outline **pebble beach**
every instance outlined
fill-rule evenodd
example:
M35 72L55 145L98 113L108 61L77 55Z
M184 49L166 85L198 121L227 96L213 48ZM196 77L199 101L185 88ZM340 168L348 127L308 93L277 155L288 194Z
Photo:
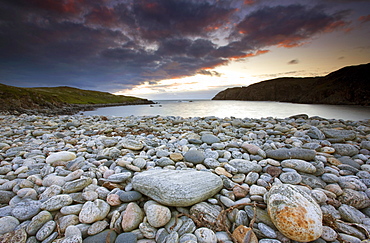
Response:
M269 117L260 119L240 118L197 117L187 118L171 116L115 117L74 115L48 116L24 115L0 115L0 242L57 243L97 243L101 242L122 243L237 243L352 242L370 242L370 141L370 120L358 121L330 119L298 115L283 119Z

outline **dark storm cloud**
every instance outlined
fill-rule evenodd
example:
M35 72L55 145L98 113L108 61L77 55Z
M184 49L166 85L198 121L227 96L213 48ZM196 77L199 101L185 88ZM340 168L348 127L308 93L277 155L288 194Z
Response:
M311 8L300 5L280 5L272 7L259 5L259 1L234 0L225 2L212 0L90 0L4 0L0 4L0 82L10 84L24 86L47 86L68 85L77 87L113 91L146 82L152 83L158 80L189 76L196 74L219 76L219 73L208 70L214 67L226 64L230 61L265 53L270 46L294 47L300 45L316 34L336 30L346 25L345 18L346 12L328 13L323 9Z

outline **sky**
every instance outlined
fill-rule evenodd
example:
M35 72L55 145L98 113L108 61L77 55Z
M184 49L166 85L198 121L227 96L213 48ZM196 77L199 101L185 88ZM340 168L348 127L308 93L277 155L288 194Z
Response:
M370 63L370 0L99 0L1 0L0 5L0 83L21 87L45 87L66 86L158 100L165 99L210 99L220 91L230 87L245 86L265 80L280 77L299 77L322 76L346 66Z

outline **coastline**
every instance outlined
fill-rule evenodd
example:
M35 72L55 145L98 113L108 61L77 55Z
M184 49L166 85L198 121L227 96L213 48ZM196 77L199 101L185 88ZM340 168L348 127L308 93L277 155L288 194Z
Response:
M305 215L291 216L291 220L314 220L315 224L302 228L305 241L311 237L320 238L321 242L344 240L355 242L366 239L366 235L353 226L354 223L365 229L370 229L370 125L368 121L348 121L298 115L282 119L271 118L249 119L206 117L185 118L168 116L118 117L72 115L48 116L22 114L0 116L0 191L1 195L0 222L0 239L5 241L16 237L56 240L70 240L75 236L78 240L101 242L109 235L112 243L121 238L130 238L134 242L164 242L173 238L178 241L187 237L196 243L202 240L228 242L240 242L247 237L254 237L260 242L289 242L293 239L297 240L296 229L289 222L285 227L289 232L284 231L269 214L274 208L274 189L281 188L306 202L284 200L276 203L286 203L291 210L298 206L311 213Z

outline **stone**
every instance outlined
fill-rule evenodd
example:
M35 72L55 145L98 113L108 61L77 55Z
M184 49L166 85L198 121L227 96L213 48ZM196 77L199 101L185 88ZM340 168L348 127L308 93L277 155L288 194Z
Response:
M201 202L194 205L190 208L190 214L196 218L201 219L211 224L216 225L218 217L221 212L221 211L220 207L205 202ZM230 223L227 221L225 222L226 226Z
M185 216L181 217L183 223L179 229L177 231L180 237L185 234L188 233L192 233L196 230L196 226L192 219L189 218Z
M346 130L328 129L323 129L322 131L325 135L328 138L332 138L346 141L350 140L354 140L356 138L356 134L354 131L350 130Z
M347 222L356 223L361 224L363 219L366 218L366 214L365 216L362 212L355 208L351 206L344 204L342 204L338 209L339 212L341 216L341 218Z
M325 139L325 134L320 130L316 127L315 126L311 126L307 133L308 136L314 139L322 140Z
M295 169L295 170L306 173L313 174L316 172L316 167L310 163L300 159L288 159L282 161L281 164L282 167Z
M67 194L60 194L62 195L57 195L50 198L41 204L40 208L43 210L52 211L58 210L63 207L69 205L73 203L73 200L71 196Z
M301 175L296 172L288 172L280 174L279 178L283 183L295 185L300 183L302 180L302 179Z
M101 232L109 225L107 221L103 220L101 221L97 221L92 224L89 228L87 233L90 235L95 235Z
M8 204L9 202L15 195L12 191L8 191L0 190L0 196L1 194L0 200L0 204Z
M262 167L258 164L255 162L250 161L242 159L233 159L229 161L229 164L238 170L238 173L242 173L247 174L250 172L260 172L262 171Z
M18 203L13 209L11 213L11 214L19 220L24 221L30 219L34 216L40 212L40 208L41 202L39 201L30 200L26 200Z
M289 149L281 148L283 149L272 150L266 151L266 153L267 157L279 160L292 159L299 159L309 161L314 159L316 155L316 153L314 150L302 149L294 148L296 149Z
M76 159L76 154L72 152L64 151L60 151L62 152L51 153L46 159L46 163L51 164L55 163L56 162L67 162Z
M203 162L205 158L204 152L199 150L190 150L184 154L184 157L185 161L190 162L195 164L199 164Z
M42 211L32 218L31 222L27 225L26 230L29 235L36 235L36 232L47 222L51 220L52 220L52 216L50 212L46 211Z
M251 195L264 195L267 191L267 189L261 186L256 185L252 185L250 188L249 193Z
M0 242L9 243L26 243L27 239L27 235L26 231L22 228L20 228L20 229L0 235Z
M58 220L58 222L59 230L63 233L64 233L68 226L75 225L77 225L79 222L79 217L76 215L67 215L62 217L61 216Z
M347 144L334 144L331 146L335 149L335 153L336 153L343 156L353 156L359 153L359 150L355 147L353 145Z
M306 242L318 239L322 233L322 213L319 206L311 196L296 186L285 184L280 184L272 186L267 196L267 207L268 213L272 221L278 230L288 238L301 242Z
M106 199L107 203L111 206L117 206L121 204L121 199L120 201L119 195L115 194L109 194Z
M132 174L130 173L132 172L121 172L123 173L119 173L111 175L107 178L107 181L114 183L121 183L125 181L130 178Z
M132 163L133 165L138 167L138 168L142 169L146 166L146 162L145 159L141 158L137 158L135 159L134 159Z
M220 139L216 136L212 134L206 133L207 134L203 134L201 137L202 142L209 144L207 145L212 145L214 143L219 143L220 141Z
M40 241L42 241L46 239L49 235L51 235L54 230L56 226L56 225L55 221L51 220L47 222L38 230L38 232L36 234L36 239Z
M63 193L66 194L72 193L76 192L81 191L85 188L92 183L92 178L80 178L82 179L75 180L68 182L65 183L63 187Z
M321 238L325 240L326 241L331 242L336 240L338 236L337 232L333 229L328 226L323 226L323 232L321 236Z
M140 141L138 141L130 139L124 139L126 140L122 141L122 146L127 149L134 150L142 150L144 146Z
M240 146L249 153L255 155L257 155L260 148L256 145L252 144L244 143Z
M202 227L195 230L194 235L197 237L198 243L212 243L217 242L217 238L215 233L212 230L205 227Z
M171 212L169 208L158 204L152 204L145 209L146 216L149 224L154 227L157 228L161 227L165 225L170 221L171 217Z
M10 232L15 230L15 229L20 223L17 218L16 218L12 216L5 216L0 218L0 235L3 234Z
M370 150L370 141L361 141L360 147L363 149L365 149Z
M144 213L142 209L135 203L131 202L132 203L129 203L126 209L122 214L122 230L125 232L129 232L133 230L138 228L139 225L142 221L144 217Z
M117 233L113 230L110 230L108 229L95 235L91 236L88 237L83 240L83 243L94 243L111 242L115 242L115 241L117 237Z
M233 231L232 235L235 240L239 243L247 242L250 243L257 243L259 242L257 237L251 228L243 225L240 225Z
M179 240L179 243L197 243L197 237L193 234L190 233L186 233L182 235Z
M117 194L122 202L131 202L136 201L142 198L142 194L140 192L134 191L119 191Z
M178 162L183 160L184 158L182 154L180 153L171 153L170 155L170 159L174 161L174 162Z
M127 233L122 233L118 235L115 241L115 243L136 243L137 241L137 235L134 233L129 232Z
M365 193L365 192L353 190L351 189L343 189L343 193L338 197L338 199L341 203L346 204L355 208L360 209L366 208L370 206L370 200L366 194Z
M79 214L79 219L81 223L87 223L87 224L95 222L103 219L106 217L110 210L110 208L109 204L104 201L100 199L96 199L96 200L92 202L90 201L86 202L83 206Z
M132 184L134 189L162 204L168 206L173 206L184 207L196 204L213 196L223 187L223 183L219 176L209 172L189 170L149 170L136 175L132 178Z

